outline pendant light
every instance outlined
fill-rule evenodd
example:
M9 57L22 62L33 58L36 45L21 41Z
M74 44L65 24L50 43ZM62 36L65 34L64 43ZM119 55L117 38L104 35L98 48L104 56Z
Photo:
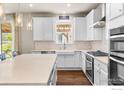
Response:
M32 17L30 13L28 14L27 25L27 30L30 31L32 30Z
M18 12L16 14L16 26L21 27L23 26L23 15L20 10L21 8L21 6L22 5L18 4Z
M27 22L27 30L30 31L32 30L32 18L30 10L29 12ZM29 11L32 7L32 4L29 4L29 9L30 7Z
M3 14L3 7L1 3L0 5L0 16L4 15Z
M5 10L5 5L4 4L0 4L0 15L2 19L2 23L5 23L6 21L6 16L5 12L4 8Z

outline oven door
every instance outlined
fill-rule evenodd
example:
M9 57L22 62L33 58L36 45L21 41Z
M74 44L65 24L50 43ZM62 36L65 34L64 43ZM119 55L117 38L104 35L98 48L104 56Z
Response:
M90 81L93 83L94 79L93 81L94 74L93 76L93 62L88 60L86 60L86 74Z
M121 58L114 56L111 55L109 61L109 85L124 85L124 58Z

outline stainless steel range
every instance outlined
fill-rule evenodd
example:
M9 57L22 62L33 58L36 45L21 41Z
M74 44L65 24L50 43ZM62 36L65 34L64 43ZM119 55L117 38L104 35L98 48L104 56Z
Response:
M92 84L94 83L94 57L92 56L108 56L108 54L100 51L99 50L97 51L93 51L87 52L86 58L85 63L86 61L86 75Z
M92 84L94 83L94 58L92 56L88 55L86 55L86 75Z

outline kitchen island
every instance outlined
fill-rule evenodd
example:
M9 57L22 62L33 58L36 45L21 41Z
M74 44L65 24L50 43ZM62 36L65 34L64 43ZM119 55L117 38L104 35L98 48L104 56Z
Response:
M5 60L0 63L0 85L48 85L55 84L56 80L56 56L57 58L56 54L48 54L44 55L38 54L24 54L20 55L16 57L11 60Z

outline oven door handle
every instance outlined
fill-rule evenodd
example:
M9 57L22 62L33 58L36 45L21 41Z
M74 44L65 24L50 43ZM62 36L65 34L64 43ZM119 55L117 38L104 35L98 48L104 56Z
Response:
M92 62L88 60L85 61L92 64Z
M124 62L119 60L112 57L109 57L111 60L116 61L116 62L124 65Z
M110 40L111 39L117 38L124 37L123 33L122 35L118 35L110 36Z

